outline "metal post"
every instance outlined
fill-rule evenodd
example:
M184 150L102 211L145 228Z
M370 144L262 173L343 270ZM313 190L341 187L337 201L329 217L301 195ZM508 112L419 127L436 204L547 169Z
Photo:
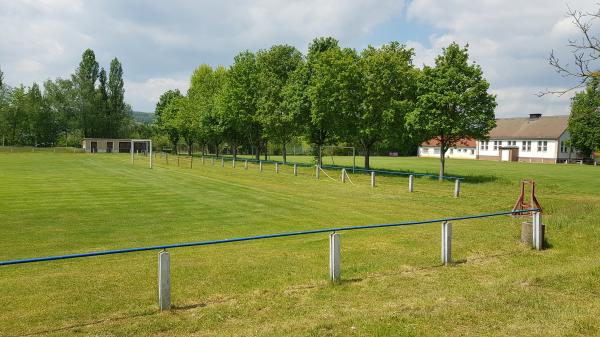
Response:
M131 160L131 164L134 164L134 142L132 141L130 141L130 150Z
M153 164L152 149L152 140L150 140L149 143L149 148L150 160L149 165L151 170L153 168ZM155 154L156 156L156 153Z
M159 308L161 311L166 310L170 310L171 306L170 293L170 254L166 251L161 251L158 256L158 276L159 304Z
M247 170L248 168L248 160L245 160L244 163L244 169Z
M411 191L411 194L414 190L414 175L409 175L409 182L408 189L410 193Z
M259 161L259 172L262 172L263 168L262 167L262 161Z
M355 149L353 146L353 173L355 173L356 163Z
M293 167L294 175L295 176L297 176L298 172L297 169L297 164L295 163Z
M315 166L315 171L316 179L318 180L320 177L320 168L318 164L316 165Z
M452 262L451 253L451 244L452 230L452 226L450 222L446 221L442 223L442 243L441 260L444 265L448 265Z
M342 169L341 172L341 179L342 183L345 183L346 181L346 173L345 169Z
M371 187L375 187L376 184L375 173L373 170L371 173Z
M340 264L341 260L340 247L340 235L334 232L330 234L329 239L330 259L329 257L330 277L330 281L334 283L339 283L341 279L340 276Z
M533 247L537 250L542 250L543 248L543 234L542 229L541 212L537 211L533 213L533 231L532 235L533 239Z
M456 198L458 198L460 194L460 179L456 179L455 181L454 196Z
M275 172L278 173L279 173L279 163L277 162L275 162Z

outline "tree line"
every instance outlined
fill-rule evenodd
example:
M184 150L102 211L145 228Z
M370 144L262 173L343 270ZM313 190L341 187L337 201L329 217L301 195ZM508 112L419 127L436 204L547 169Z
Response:
M378 145L387 144L399 149L409 149L424 140L434 138L438 140L442 148L440 175L444 174L444 152L462 138L484 138L495 125L494 112L496 105L495 96L488 93L489 86L480 67L468 59L468 46L462 47L455 43L449 45L436 57L434 66L418 68L413 64L414 50L395 41L378 47L370 46L359 52L354 49L341 47L336 39L329 37L315 38L309 45L306 56L290 45L275 45L268 49L256 52L246 51L237 54L229 67L201 65L192 73L189 89L185 95L178 90L170 90L161 95L155 110L157 125L175 147L181 140L186 143L190 152L192 144L199 144L203 152L207 149L218 154L221 146L227 144L235 157L240 149L252 149L257 159L261 153L265 153L268 143L281 145L283 161L287 161L287 146L298 137L312 145L319 164L318 148L325 145L347 144L359 148L365 159L364 166L370 168L370 156Z
M28 87L21 85L13 88L4 83L4 75L0 69L0 130L2 145L25 145L38 146L79 145L82 137L116 137L127 136L131 131L131 107L124 102L123 66L116 57L111 61L108 74L104 68L100 67L92 50L88 49L83 52L81 62L73 75L68 79L59 78L45 81L42 88L36 82Z

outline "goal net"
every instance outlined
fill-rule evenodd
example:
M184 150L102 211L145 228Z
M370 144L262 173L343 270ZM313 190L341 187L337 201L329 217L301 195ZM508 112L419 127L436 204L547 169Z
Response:
M346 146L323 146L319 149L319 153L321 157L321 162L323 167L345 167L354 172L356 165L356 150L354 147Z

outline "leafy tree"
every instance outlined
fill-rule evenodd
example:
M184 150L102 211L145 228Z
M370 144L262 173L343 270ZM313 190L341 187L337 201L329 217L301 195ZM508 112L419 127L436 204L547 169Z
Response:
M120 136L124 127L126 127L131 121L131 116L130 109L124 101L124 91L123 70L122 65L116 57L111 62L108 83L108 109L109 113L107 117L108 119L108 132L107 136L112 137Z
M169 90L161 95L155 109L155 114L159 128L166 132L173 147L177 152L177 145L181 136L180 135L177 125L178 103L177 101L183 97L178 89L174 90Z
M263 132L255 125L259 123L257 112L258 84L256 58L254 54L248 51L237 54L234 60L234 62L228 70L223 89L217 97L217 104L219 111L221 126L225 138L231 146L234 158L237 156L237 149L241 142L248 139L256 145L260 146L260 136Z
M5 120L8 131L8 142L13 145L18 144L23 144L25 140L28 120L27 115L28 104L26 88L22 85L18 86L11 93L8 106L5 113Z
M364 165L366 169L370 168L370 156L375 146L384 140L406 135L404 124L406 114L413 108L416 97L416 71L412 64L413 50L401 45L396 41L378 48L370 46L361 53L359 74L362 81L362 94L360 108L356 110L356 114L349 116L352 123L350 140L360 146L364 152L365 161Z
M587 85L585 90L576 94L571 103L571 113L569 119L568 129L571 135L571 145L583 153L584 155L589 156L591 152L600 148L600 77L598 78L592 78Z
M72 80L58 78L54 81L48 80L44 83L44 95L51 113L54 117L56 122L56 132L60 133L64 132L64 146L74 145L74 143L68 144L69 134L75 134L78 129L76 93L74 87Z
M489 131L495 126L494 111L496 105L495 96L488 93L489 84L483 77L481 68L475 64L468 64L468 46L461 48L457 43L452 43L436 58L434 67L425 66L418 82L418 96L415 109L407 115L407 124L415 132L420 132L425 139L435 138L440 143L440 171L439 180L443 179L445 171L445 153L449 148L462 139L467 138L485 139Z
M108 98L107 77L105 69L101 68L99 73L98 80L99 83L97 91L97 97L96 106L98 110L96 120L97 125L95 127L98 131L97 135L106 137L109 136L111 125L111 119Z
M46 146L53 145L56 139L57 135L56 119L51 110L45 97L43 97L38 84L34 83L27 93L28 107L28 119L30 131L30 143L36 146L41 145Z
M346 135L349 127L349 116L357 111L359 106L360 90L360 82L358 66L358 56L353 49L341 49L335 46L331 46L323 52L321 48L314 48L314 43L309 47L308 66L308 77L306 92L308 103L308 115L307 136L309 141L316 149L335 140L341 135ZM310 54L310 50L319 50L315 54ZM320 155L317 163L322 164ZM323 40L317 40L319 44Z
M9 127L6 119L6 115L8 112L8 107L10 91L8 87L4 82L4 74L0 67L0 132L2 135L2 145L4 146L6 140L6 136L8 133Z
M84 137L94 136L97 131L97 120L98 112L95 86L99 75L99 66L96 61L94 52L90 49L84 51L80 64L72 78L77 96L76 96L78 112L77 113L80 127L83 131Z
M303 62L301 53L296 48L286 45L276 45L267 50L259 51L257 55L258 85L259 97L257 103L257 117L267 137L268 138L278 142L282 145L283 162L287 160L286 146L298 133L298 127L299 121L298 110L287 106L283 99L283 91L290 77Z

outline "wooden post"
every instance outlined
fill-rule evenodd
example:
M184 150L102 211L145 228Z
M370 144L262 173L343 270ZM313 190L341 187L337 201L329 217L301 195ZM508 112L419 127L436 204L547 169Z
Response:
M450 222L446 221L442 223L442 243L441 260L444 265L448 265L452 262L451 253L451 243L452 231L452 227Z
M295 163L293 167L294 175L295 176L297 176L298 172L297 169L297 164Z
M340 244L340 235L334 232L330 234L329 239L330 257L329 261L330 271L330 281L334 283L339 283L341 279L341 271L340 267L341 263Z
M180 164L180 157L181 156L177 155L177 165L179 168Z
M456 198L458 198L460 194L460 179L456 179L455 181L454 196Z
M411 191L411 194L414 190L414 175L409 175L409 182L408 189L410 193Z
M170 310L171 306L170 293L171 295L170 286L170 257L168 251L161 251L158 256L158 271L159 309L162 311L166 310Z
M373 170L371 173L371 187L375 188L374 187L376 186L376 182L375 173Z

